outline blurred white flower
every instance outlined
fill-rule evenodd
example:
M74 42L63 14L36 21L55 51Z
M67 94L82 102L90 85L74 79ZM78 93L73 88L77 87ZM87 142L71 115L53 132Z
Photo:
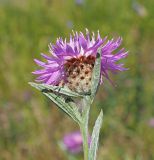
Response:
M132 6L133 10L141 17L146 17L148 13L147 12L147 8L146 10L145 6L142 5L136 1L133 1Z

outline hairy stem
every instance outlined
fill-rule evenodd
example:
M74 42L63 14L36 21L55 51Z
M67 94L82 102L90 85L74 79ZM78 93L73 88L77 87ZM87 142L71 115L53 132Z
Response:
M83 106L82 117L82 122L80 124L80 130L82 135L83 143L83 144L84 160L88 160L88 154L89 150L88 139L89 136L88 131L88 125L89 117L90 105L90 101L89 97L87 97L83 99L83 104L82 102Z
M89 153L88 141L87 132L85 127L83 123L80 127L81 132L83 141L83 148L84 156L84 160L88 160L88 151Z

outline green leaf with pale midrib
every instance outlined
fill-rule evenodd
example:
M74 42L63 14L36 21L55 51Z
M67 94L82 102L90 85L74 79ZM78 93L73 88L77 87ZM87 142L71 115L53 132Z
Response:
M52 100L55 104L67 114L74 120L78 123L82 122L81 121L81 116L76 105L73 102L73 100L72 102L68 101L67 103L66 99L69 98L70 98L70 97L57 94L56 94L53 92L45 92L42 90L47 89L47 86L45 86L41 84L31 83L32 82L28 83L37 89L41 91L42 91L42 93ZM73 103L73 106L72 104Z
M61 109L73 119L78 123L80 123L81 120L80 113L79 114L76 106L76 108L71 106L69 103L66 103L65 99L64 99L60 96L58 96L52 93L42 93L45 95L49 98Z
M68 96L77 98L78 97L83 97L83 95L81 94L79 94L70 90L69 88L65 87L56 86L44 84L39 84L31 82L29 82L30 85L36 88L38 88L39 85L39 88L42 88L42 91L47 92L51 92L51 91L56 93Z
M88 160L96 160L96 155L98 147L98 143L100 130L102 124L103 118L103 114L102 109L95 123L93 130L91 141L89 152L89 155Z
M91 87L91 100L93 101L94 98L98 89L99 83L100 83L101 69L101 50L99 49L97 54L96 57L95 64L93 70L92 78Z

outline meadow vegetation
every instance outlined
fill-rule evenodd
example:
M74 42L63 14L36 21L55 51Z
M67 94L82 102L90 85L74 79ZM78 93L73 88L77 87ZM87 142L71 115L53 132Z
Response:
M145 1L125 0L87 0L83 1L67 0L0 0L0 96L0 160L67 160L67 153L64 153L59 147L58 142L62 139L65 134L79 129L74 123L45 97L37 91L27 84L30 81L34 81L34 76L30 73L37 68L33 60L35 58L41 59L40 52L48 53L48 45L50 42L54 43L57 37L69 37L70 31L75 30L85 32L85 28L95 32L99 30L102 37L108 35L108 38L121 36L123 39L123 47L129 50L129 54L128 58L124 59L125 65L129 70L117 75L111 75L116 87L113 87L106 79L100 89L92 108L90 123L91 129L97 114L102 107L104 114L104 120L100 138L100 146L98 156L98 160L154 160L154 128L150 126L148 122L154 115L154 24L154 0L149 0ZM83 155L74 155L79 160ZM73 159L73 155L70 159Z

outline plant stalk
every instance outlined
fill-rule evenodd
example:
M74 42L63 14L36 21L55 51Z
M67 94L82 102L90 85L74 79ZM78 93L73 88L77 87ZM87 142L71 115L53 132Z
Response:
M83 124L81 124L80 128L82 136L83 142L83 148L84 156L84 160L88 160L88 154L89 150L88 143L87 131L85 125Z
M90 100L87 96L84 100L83 98L83 107L82 118L82 122L80 124L80 129L82 136L83 144L84 160L88 160L89 148L88 141L89 137L88 128L89 115L90 109Z

